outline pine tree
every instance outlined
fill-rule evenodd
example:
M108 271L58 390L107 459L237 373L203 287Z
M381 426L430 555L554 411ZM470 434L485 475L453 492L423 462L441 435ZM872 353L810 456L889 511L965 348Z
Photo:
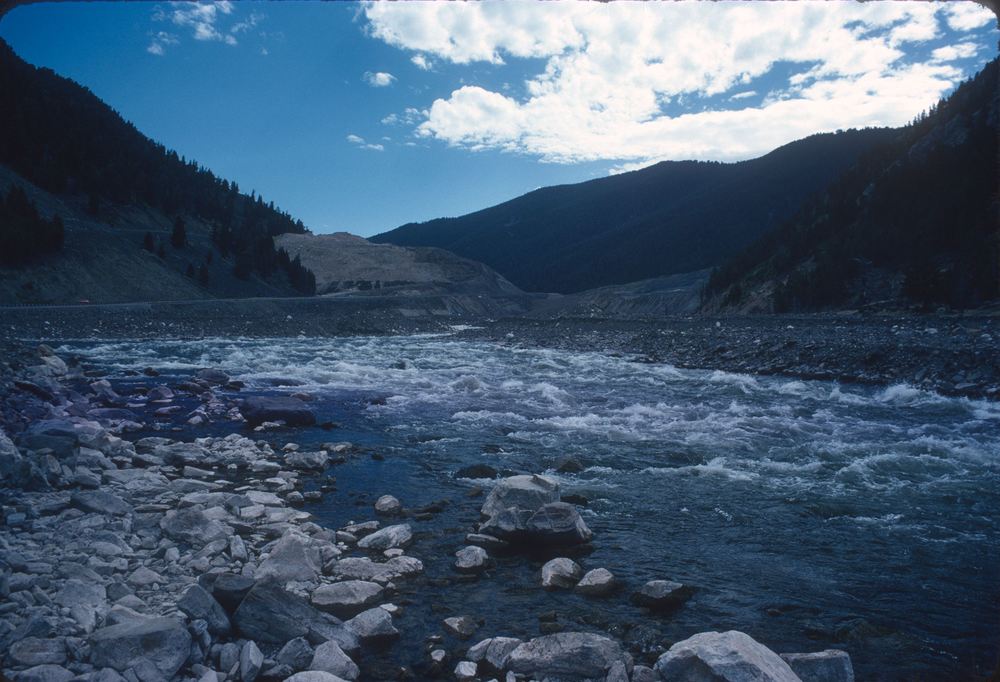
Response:
M171 244L176 249L183 249L187 241L186 234L186 227L183 219L178 216L175 221L171 236Z

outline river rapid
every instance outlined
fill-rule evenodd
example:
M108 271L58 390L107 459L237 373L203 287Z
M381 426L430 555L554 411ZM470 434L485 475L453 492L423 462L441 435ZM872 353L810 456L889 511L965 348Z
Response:
M326 441L350 441L381 457L358 456L331 468L338 489L304 508L331 528L371 517L371 504L380 494L394 494L408 508L448 499L444 512L413 524L417 540L409 552L425 562L426 574L400 590L402 642L383 653L386 665L412 665L426 658L424 638L439 632L442 617L467 614L484 620L473 641L493 635L538 636L540 615L570 628L608 632L628 645L640 661L673 642L705 630L741 629L776 651L808 651L834 647L849 650L859 679L956 679L988 674L996 664L1000 618L1000 403L946 397L902 385L878 388L675 368L601 353L530 348L508 343L458 341L445 334L397 337L67 342L58 349L106 371L117 387L176 382L201 367L218 367L247 384L243 393L310 392L318 419L337 422L338 430L292 429L260 434L278 445L293 440L308 449ZM608 567L627 587L604 601L540 590L538 572L546 556L501 556L495 568L474 582L457 578L450 565L476 520L486 480L459 479L454 472L470 464L487 464L504 473L544 473L558 479L564 492L587 499L582 512L595 535L592 552L576 558L585 568ZM689 603L671 615L655 617L627 603L629 590L657 577L678 580L698 589ZM190 431L191 437L241 430L239 424L225 422ZM568 456L581 465L571 474L556 471ZM162 373L156 381L133 374L148 366Z

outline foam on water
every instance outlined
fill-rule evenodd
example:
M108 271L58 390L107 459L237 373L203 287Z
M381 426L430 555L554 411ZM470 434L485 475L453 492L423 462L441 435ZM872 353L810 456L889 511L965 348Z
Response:
M676 555L673 574L683 579L683 565L698 566L689 579L740 594L712 606L725 622L735 602L780 599L773 591L798 593L816 584L808 599L836 611L836 594L822 587L824 579L853 594L871 618L883 608L886 623L898 623L900 610L931 607L922 596L928 588L950 596L933 603L945 611L911 614L913 624L951 618L957 633L970 631L960 620L997 595L998 571L984 567L968 572L961 568L1000 554L1000 404L948 397L903 384L882 388L678 368L605 355L457 341L443 334L388 338L292 339L207 339L192 341L66 343L59 352L80 354L119 375L151 365L168 378L185 377L200 367L218 367L246 383L248 392L313 392L319 406L357 406L344 417L388 448L451 485L472 486L451 476L462 465L482 462L500 470L549 472L565 489L589 497L588 520L599 532L625 534L621 544L643 548L628 552L629 562L610 567L617 572L647 570L635 580L653 578ZM567 454L584 464L578 473L556 473ZM276 389L278 378L302 384ZM930 641L932 632L913 636Z

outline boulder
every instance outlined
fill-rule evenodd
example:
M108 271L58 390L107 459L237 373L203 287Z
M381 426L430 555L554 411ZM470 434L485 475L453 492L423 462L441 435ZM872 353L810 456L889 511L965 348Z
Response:
M663 680L696 679L708 682L799 682L799 678L787 663L775 653L741 631L703 632L675 644L657 660L655 668Z
M14 673L12 678L14 682L67 682L77 676L74 673L59 665L51 664L42 664L27 669L18 673Z
M399 633L392 623L392 618L388 612L380 607L376 607L362 612L353 618L345 622L346 626L355 632L365 642L391 639L397 637Z
M501 511L510 508L514 508L533 512L546 504L559 501L559 486L554 480L538 475L519 475L500 480L489 494L481 507L481 513L488 518L494 516Z
M220 635L228 633L230 629L230 623L227 613L219 602L200 585L194 583L185 593L177 603L178 608L192 620L201 619L207 621L209 633Z
M265 422L283 422L289 426L313 426L316 422L315 415L305 402L299 399L290 397L258 396L252 396L241 401L238 409L250 427L257 426Z
M321 471L326 468L329 461L328 455L323 452L291 452L285 456L285 464L289 467L296 469L303 470Z
M240 676L242 682L254 682L260 674L263 664L264 658L262 653L254 641L247 641L242 647L240 655Z
M488 553L481 547L470 545L456 552L455 569L460 572L473 574L482 572L487 568L490 560Z
M331 612L342 618L348 618L358 614L377 602L385 591L384 587L374 582L359 580L349 580L341 582L322 585L311 594L311 601L313 605L322 610Z
M412 541L412 532L409 524L401 524L386 527L366 536L358 541L358 547L371 550L382 551L393 548L399 548L407 546Z
M352 681L358 678L360 671L358 667L351 658L347 656L335 641L327 641L317 647L309 665L310 670L327 672L344 679Z
M289 533L283 536L271 547L269 557L262 562L255 574L258 579L271 578L283 583L291 580L304 581L315 580L321 572L322 562L319 550L310 545L309 538L298 534Z
M542 581L542 586L547 589L569 589L576 586L583 574L582 568L574 561L565 557L560 557L551 560L544 564L541 571Z
M323 620L322 615L302 598L285 590L279 585L271 581L263 581L255 584L242 601L233 616L233 624L244 637L269 644L282 645L294 638L309 635L315 624Z
M97 667L110 667L122 673L143 659L147 659L165 678L172 678L190 656L191 638L183 622L170 618L151 618L146 620L134 620L97 630L90 636L91 662Z
M255 584L254 580L243 575L231 574L221 574L214 581L212 585L212 594L216 601L224 608L227 613L233 613Z
M456 666L454 670L455 679L459 682L471 682L476 679L478 672L478 667L475 662L467 661L460 661Z
M10 645L7 655L10 661L19 666L35 666L49 664L57 665L65 663L67 659L65 640L61 638L54 638L26 637Z
M780 656L803 682L854 682L854 674L851 660L848 652L832 649L820 652L780 654Z
M636 592L631 596L631 601L637 605L656 611L665 611L680 607L693 593L693 589L680 583L666 580L654 580L646 583Z
M280 664L287 665L293 670L302 670L308 667L314 655L314 650L305 637L298 637L287 642L279 651L274 659Z
M332 576L346 579L367 580L382 583L417 574L423 571L423 565L421 561L413 557L405 556L396 556L383 563L376 562L364 557L353 557L342 559L335 564L331 571Z
M80 606L96 607L105 604L107 597L106 588L101 584L74 578L65 581L53 598L54 602L60 605L71 609ZM95 579L99 579L91 572L89 576Z
M480 642L468 650L465 658L480 664L480 668L485 666L485 670L498 675L506 667L509 656L512 651L523 643L520 639L505 637L494 637Z
M575 590L580 593L589 596L596 596L600 597L609 595L616 589L617 585L616 579L612 573L606 569L602 568L588 570L576 585Z
M402 510L402 506L399 500L395 497L391 495L383 495L376 500L374 507L377 513L387 515L398 515Z
M86 512L103 514L124 515L132 512L132 507L121 498L111 493L100 490L77 491L71 495L70 501L73 506Z
M565 632L540 637L521 644L512 650L507 660L507 668L514 673L533 676L539 679L552 678L566 681L604 679L616 664L623 664L627 670L631 670L631 660L616 641L603 636L579 632Z
M459 639L467 639L472 636L478 628L477 622L473 619L467 616L457 616L444 619L443 624L446 631Z
M193 507L168 511L160 521L160 526L164 534L172 540L197 547L201 547L216 540L227 539L232 533L232 529L216 520L208 518L205 513Z
M591 532L574 506L563 502L554 502L542 506L529 518L525 526L525 530L529 536L538 541L543 541L547 544L574 545L587 542L593 537Z

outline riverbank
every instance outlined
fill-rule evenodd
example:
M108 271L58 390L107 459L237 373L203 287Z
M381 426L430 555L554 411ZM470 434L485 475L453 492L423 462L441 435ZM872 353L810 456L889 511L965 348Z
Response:
M947 395L1000 400L1000 317L994 313L845 315L830 314L745 317L679 317L636 321L605 319L539 319L506 315L501 305L485 310L481 304L457 298L425 297L351 297L332 299L244 300L90 306L27 307L3 309L5 323L0 329L0 348L8 355L25 338L33 343L69 339L185 339L218 337L275 338L448 333L459 339L485 340L523 347L602 351L633 356L640 361L759 375L772 375L886 386L898 383Z
M46 348L21 348L18 366L3 375L4 430L18 442L0 437L0 463L4 472L1 588L6 601L0 620L4 673L16 680L49 680L262 679L326 680L347 679L581 679L634 680L684 679L686 666L721 665L720 656L735 657L745 669L768 669L774 679L797 680L795 673L828 666L848 680L849 660L841 653L781 658L744 634L709 634L632 649L605 632L563 631L553 619L541 621L539 636L522 641L495 633L475 646L478 614L468 613L412 629L439 631L409 646L424 653L404 666L385 666L377 652L408 638L407 610L419 612L417 604L394 604L394 596L423 571L424 561L407 552L423 522L441 512L440 506L410 508L389 496L351 512L353 522L333 529L316 524L309 510L336 491L337 464L372 455L335 439L305 448L279 422L310 423L310 397L288 387L278 402L240 401L240 384L211 367L164 386L151 371L120 386ZM453 542L462 548L453 559L455 574L477 581L493 560L529 538L572 543L614 542L613 538L593 537L572 505L560 500L557 483L538 476L502 480L483 502L484 524L456 531ZM573 590L606 609L627 598L602 566L583 573L568 556L543 567L536 586ZM636 587L635 597L653 610L683 608L689 590L663 576ZM214 434L183 441L168 437L176 428L195 435L202 428ZM159 435L145 435L156 417ZM448 601L447 585L434 599Z

